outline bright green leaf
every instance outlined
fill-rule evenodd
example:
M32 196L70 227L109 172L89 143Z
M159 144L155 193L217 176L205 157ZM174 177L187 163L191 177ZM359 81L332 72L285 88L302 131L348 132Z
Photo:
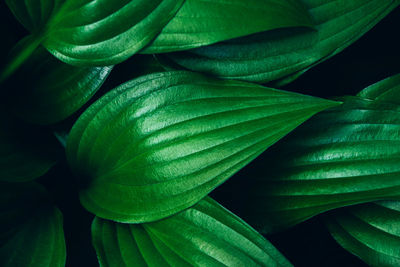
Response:
M66 253L63 229L63 222L62 215L58 209L52 205L43 187L38 184L32 183L0 183L0 215L1 219L0 224L0 266L5 267L57 267L65 266Z
M140 224L122 224L101 219L96 217L92 226L93 243L101 266L107 267L118 266L292 266L289 262L265 239L247 224L211 199L207 197L193 207L166 219L150 223Z
M345 105L321 113L294 131L292 135L279 143L269 155L271 159L266 167L266 173L261 177L254 177L249 194L249 202L257 206L247 210L248 214L244 217L257 228L265 232L271 232L291 226L330 209L361 203L390 198L400 198L400 166L398 160L400 156L400 106L383 101L385 94L377 96L377 100L364 99L357 97L348 97L344 99ZM389 79L375 85L373 91L390 92L392 96L399 95L400 86L394 87L392 83L388 83ZM366 95L372 88L368 88L359 95ZM391 97L392 102L399 102L397 98ZM379 85L380 89L376 90Z
M142 77L122 85L103 97L88 109L76 123L71 131L67 145L67 157L71 166L81 183L80 199L82 204L90 211L100 217L121 222L146 222L160 219L178 212L193 205L236 172L285 135L314 114L324 109L337 105L338 103L303 95L271 89L248 83L212 79L198 74L187 72L165 72Z
M112 67L76 67L68 65L56 59L44 49L39 49L33 55L16 76L12 84L14 94L11 107L19 117L32 123L41 124L50 124L61 121L71 115L85 104L101 86L111 71Z
M260 33L255 35L196 49L186 52L168 54L169 58L181 66L188 69L212 74L219 77L264 83L279 79L285 79L285 82L289 82L314 65L319 63L338 53L358 39L391 11L400 4L400 0L301 0L309 12L316 30L301 28L284 29Z
M308 12L299 0L249 0L245 1L239 0L186 0L180 9L153 42L141 52L144 53L162 53L190 49L255 33L279 28L299 26L313 26Z
M46 130L27 125L20 121L15 120L11 117L2 109L0 109L0 181L17 182L32 180L41 176L47 172L57 161L62 153L61 148L52 134Z
M332 235L339 244L349 251L359 257L369 265L378 267L385 266L400 266L400 202L396 201L383 201L379 202L364 204L338 210L331 213L325 218L328 227Z
M121 62L137 52L149 43L162 29L175 14L184 0L139 0L135 1L125 0L104 0L100 1L78 0L6 0L7 4L20 22L33 34L34 38L44 45L50 52L63 61L71 64L82 65L111 65Z

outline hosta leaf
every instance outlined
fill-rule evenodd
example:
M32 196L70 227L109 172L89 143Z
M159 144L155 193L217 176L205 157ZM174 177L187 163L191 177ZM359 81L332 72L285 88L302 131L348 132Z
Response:
M370 86L359 93L358 96L370 99L375 99L379 101L383 101L392 103L400 105L400 74L393 76L388 78L375 84Z
M169 58L184 68L202 72L206 72L223 78L236 79L263 83L287 77L287 82L292 80L307 69L336 54L355 41L376 24L387 14L400 4L400 0L355 0L351 1L341 0L301 0L309 12L316 30L301 28L284 29L262 33L251 36L196 49L186 52L168 54ZM291 74L296 76L288 78Z
M241 0L233 0L229 1L221 0L186 0L180 9L174 17L156 38L142 53L161 53L188 49L206 45L230 39L255 33L279 28L297 26L308 26L313 25L307 11L299 0L251 0L244 2Z
M67 146L67 157L72 168L81 182L80 200L83 205L97 216L122 222L145 222L160 219L192 206L271 145L314 114L338 103L311 97L277 90L240 82L217 80L189 72L165 72L142 77L120 86L99 100L84 113L71 130Z
M12 107L17 115L23 119L32 123L43 124L51 124L63 120L72 114L80 108L90 99L103 83L111 71L112 67L77 67L68 65L56 59L44 49L39 49L30 59L21 71L16 76L17 81L12 84L16 87L11 89L16 94L12 99Z
M337 210L326 216L326 223L331 233L338 243L346 249L359 257L371 266L400 266L400 202L396 201L382 201L379 202L364 204Z
M20 183L16 184L2 183L0 185L0 248L0 266L5 267L27 267L64 266L66 255L63 228L62 215L58 209L51 204L43 187L37 184L31 183Z
M101 266L240 266L292 266L289 262L265 239L247 224L211 199L207 197L193 207L166 219L150 223L140 224L122 224L101 219L96 217L92 226L93 243Z
M123 61L141 49L151 41L162 29L174 15L184 0L139 0L135 1L125 0L104 0L100 1L78 0L7 0L8 5L16 17L26 28L32 32L36 39L41 41L50 52L63 61L71 64L84 65L111 65Z
M2 109L0 109L0 148L0 181L18 182L32 180L41 176L45 173L55 164L62 152L61 148L54 137L48 132L42 129L23 124L23 123L12 118Z
M249 193L249 201L253 204L257 203L257 208L249 209L247 220L265 232L269 232L291 226L324 211L344 206L388 198L400 198L400 166L397 161L400 156L400 106L382 101L379 97L375 100L367 100L357 97L347 97L343 105L337 108L322 112L300 127L288 138L274 148L271 155L271 159L268 163L268 171L264 177L255 178ZM380 83L382 92L389 85L386 80Z

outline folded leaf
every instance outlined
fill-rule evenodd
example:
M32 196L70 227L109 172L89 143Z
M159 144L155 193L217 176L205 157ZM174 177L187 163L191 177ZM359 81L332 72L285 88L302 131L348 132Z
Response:
M56 59L44 49L39 49L29 60L15 78L12 84L14 95L12 99L12 108L18 116L27 121L38 124L51 124L62 120L70 116L85 104L97 91L103 83L111 71L112 67L77 67L68 65Z
M327 225L332 235L340 245L350 252L359 257L369 265L378 267L383 266L400 266L400 202L396 201L382 201L379 202L364 204L337 210L325 216Z
M67 145L67 157L71 167L81 182L80 200L83 205L90 211L100 217L121 222L146 222L160 219L178 212L193 205L278 140L314 114L339 103L277 90L241 82L217 80L189 72L165 72L145 76L129 82L115 89L91 106L78 120L71 131Z
M259 32L280 28L298 26L313 26L308 12L299 0L249 0L245 2L241 0L232 0L228 1L222 0L186 0L180 9L153 42L140 53L162 53L189 49L206 45Z
M327 59L341 51L359 38L376 24L391 11L400 4L400 0L354 0L350 1L344 0L301 0L311 15L315 30L304 28L283 29L259 34L192 50L187 52L174 53L166 55L177 64L187 69L209 73L223 78L244 80L262 83L286 78L286 82L293 80L310 67Z
M38 266L42 267L65 266L66 255L63 228L62 215L58 209L51 204L43 187L38 184L32 183L20 183L16 184L0 183L0 215L1 219L0 224L0 266L5 267L24 267L29 266L34 267Z
M330 209L383 199L400 199L400 166L397 161L400 156L400 106L383 101L385 94L375 100L364 99L357 97L348 97L344 99L345 104L329 111L322 112L300 127L288 138L279 143L271 152L266 174L262 177L254 177L254 181L250 187L249 202L258 205L254 208L247 210L247 216L243 215L250 223L265 232L271 232L291 226ZM380 91L384 92L389 88L394 88L398 91L400 87L394 87L386 80L374 86L376 90L380 84ZM359 95L368 96L367 92L373 89L368 88ZM399 96L398 92L392 91L393 95ZM398 101L393 97L393 103Z
M45 130L34 127L15 120L6 113L7 112L0 107L0 168L0 181L17 182L27 181L35 179L46 173L57 161L61 157L62 150L54 136Z
M184 0L141 0L134 1L126 0L104 0L100 1L82 0L51 0L47 1L29 0L6 0L7 4L17 18L50 52L63 61L71 64L82 65L112 65L123 61L147 45L162 29L174 15Z
M207 197L193 207L164 220L142 224L121 224L101 219L96 217L92 226L93 243L101 266L224 266L292 266L289 262L265 239L247 224L211 199Z

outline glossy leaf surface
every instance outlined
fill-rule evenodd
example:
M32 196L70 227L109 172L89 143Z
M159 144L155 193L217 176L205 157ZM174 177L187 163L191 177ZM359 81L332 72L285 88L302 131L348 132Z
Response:
M93 241L98 257L101 266L216 266L292 266L289 262L265 239L247 224L211 199L207 197L193 207L164 220L142 224L122 224L101 219L96 217L92 226L92 233Z
M0 183L0 215L1 219L0 224L0 266L5 267L56 267L65 265L66 256L62 216L61 212L50 203L47 195L43 187L38 184L32 183L17 183L19 184Z
M364 204L337 210L326 216L326 223L332 235L340 245L352 253L359 257L369 265L378 267L383 266L400 266L400 201L382 201L379 202Z
M32 126L26 125L20 121L14 119L1 108L0 123L0 181L17 182L27 181L35 179L46 173L57 161L62 153L61 148L52 134L44 130Z
M56 59L44 49L39 49L29 60L15 77L14 88L10 88L14 93L12 100L12 108L19 117L32 123L39 124L50 124L58 122L70 116L85 104L97 91L103 83L111 71L113 67L77 67L68 65Z
M251 0L244 2L241 0L233 0L229 1L221 0L186 0L180 9L153 42L141 52L144 53L162 53L190 49L255 33L279 28L299 26L312 26L311 19L307 11L300 1L296 0Z
M142 77L122 85L103 97L88 109L75 124L69 136L67 147L67 156L71 167L81 182L81 203L90 211L100 217L121 222L148 222L166 217L193 205L270 146L314 114L339 103L241 82L217 80L189 72L165 72Z
M20 22L55 56L65 62L78 65L110 65L121 62L137 52L149 43L162 29L175 14L184 0L140 0L136 1L124 0L105 0L101 1L81 0L7 0L7 4Z
M395 104L400 105L400 73L370 86L359 93L358 96L366 98L383 102L387 102Z
M284 83L289 82L299 76L302 72L336 54L355 41L376 24L392 10L400 4L399 0L356 0L352 1L340 0L301 0L310 13L315 29L300 28L284 29L262 33L251 36L196 49L186 52L173 53L167 56L182 67L192 70L209 73L219 77L264 83L284 78Z
M249 210L248 221L265 232L269 232L282 229L296 224L324 211L340 207L383 199L400 198L400 168L398 161L400 154L400 106L395 104L383 101L384 95L375 94L376 100L364 99L357 97L348 97L344 99L345 104L337 108L322 112L294 131L292 135L284 140L271 151L271 159L264 177L254 178L249 195L250 203L257 204L257 208ZM380 86L380 91L384 92L391 89L399 90L399 87L394 87L386 80L373 86ZM367 92L372 89L368 88L359 95L368 96ZM397 102L396 98L392 97L392 102ZM392 90L393 95L399 95Z

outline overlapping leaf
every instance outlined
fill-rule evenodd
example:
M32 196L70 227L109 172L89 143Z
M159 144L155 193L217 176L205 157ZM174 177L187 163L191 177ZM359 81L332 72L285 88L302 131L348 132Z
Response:
M92 230L93 242L101 266L218 266L292 266L289 262L266 240L252 228L210 198L206 198L193 207L164 220L142 224L121 224L97 218L93 221Z
M355 97L345 97L345 104L339 107L319 114L296 130L291 136L275 147L271 155L271 160L263 177L255 178L249 195L250 203L257 204L256 208L248 210L248 221L266 232L277 230L294 225L319 213L336 208L354 204L389 198L400 198L400 166L398 162L400 155L400 106L383 101L384 93L382 97L375 95L376 100L372 100ZM380 92L392 91L392 97L399 88L386 80L374 86L380 86ZM368 96L367 89L359 95ZM399 100L392 98L393 103Z
M175 14L184 0L141 0L137 1L123 0L105 0L101 1L81 0L7 0L8 5L16 17L27 29L31 31L36 41L42 42L49 51L61 60L71 64L84 65L110 65L121 62L141 49L149 43L162 29Z
M396 104L400 105L400 74L396 75L388 78L375 84L370 86L359 93L358 96L369 99Z
M279 79L283 79L282 83L288 82L294 79L307 69L341 51L356 40L376 24L393 9L400 4L399 0L356 0L352 1L340 0L300 0L307 8L314 22L316 30L304 28L278 30L257 34L253 36L234 40L196 49L186 52L168 54L168 58L183 67L192 70L209 73L223 78L236 79L263 83Z
M370 266L400 266L400 202L396 201L381 201L379 202L371 203L359 205L337 210L329 214L325 219L330 232L340 245L366 262Z
M0 183L0 215L1 219L0 224L0 266L7 267L43 267L47 266L51 267L64 266L66 257L65 244L62 225L63 225L61 212L51 204L43 187L34 183Z
M65 64L56 59L44 49L39 49L30 59L24 67L18 74L10 89L15 94L12 98L12 108L19 117L32 123L43 124L51 124L63 120L72 114L80 108L90 99L103 83L111 71L112 67L76 67Z
M41 176L49 170L57 161L61 153L61 148L54 137L50 133L45 130L39 129L25 124L17 120L15 120L7 114L5 110L0 109L0 148L0 181L17 182L32 180Z
M192 206L271 145L314 114L338 103L325 100L240 82L215 80L201 75L188 72L167 72L145 76L127 83L107 94L87 110L75 124L68 139L67 154L69 162L81 183L81 203L90 211L103 218L124 222L145 222L160 219Z
M310 17L307 11L300 1L296 0L249 0L245 2L241 0L233 0L229 1L221 0L186 0L180 9L153 42L141 52L144 53L162 53L189 49L206 45L255 33L280 28L298 26L312 26Z

